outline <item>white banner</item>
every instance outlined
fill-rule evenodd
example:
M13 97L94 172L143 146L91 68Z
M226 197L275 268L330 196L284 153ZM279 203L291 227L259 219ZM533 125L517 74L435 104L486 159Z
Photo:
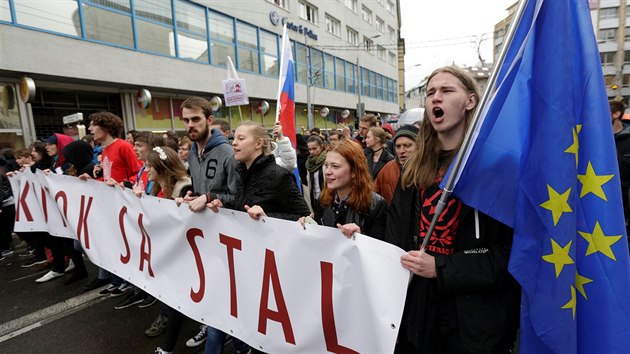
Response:
M222 81L224 88L224 94L225 106L228 107L241 105L245 105L249 104L248 96L244 79L230 79Z
M131 282L191 318L222 330L265 352L324 353L393 353L404 304L409 274L400 264L401 249L363 235L347 240L337 229L308 224L305 231L298 223L266 217L254 222L246 213L225 209L217 213L209 211L194 214L184 205L177 207L173 201L146 196L138 199L131 191L93 181L81 181L73 177L26 173L9 179L19 193L16 231L40 230L46 224L50 233L79 240L92 262Z

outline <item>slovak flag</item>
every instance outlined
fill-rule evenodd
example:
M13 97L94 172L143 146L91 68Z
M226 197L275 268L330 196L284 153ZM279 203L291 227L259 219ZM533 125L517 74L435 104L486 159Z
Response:
M296 148L295 106L294 85L294 79L295 79L293 58L286 23L284 26L281 44L279 79L279 83L276 114L276 122L280 121L284 135L289 138L294 148Z

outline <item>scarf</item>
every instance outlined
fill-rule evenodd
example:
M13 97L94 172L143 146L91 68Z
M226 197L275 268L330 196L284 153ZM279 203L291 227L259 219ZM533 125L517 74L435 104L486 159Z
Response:
M322 167L326 159L326 152L322 152L321 154L316 157L314 157L310 156L307 160L305 166L309 173L313 173L314 172Z

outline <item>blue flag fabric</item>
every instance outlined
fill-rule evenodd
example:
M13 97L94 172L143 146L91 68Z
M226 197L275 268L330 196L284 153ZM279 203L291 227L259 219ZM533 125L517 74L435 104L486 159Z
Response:
M630 266L622 203L620 182L610 115L599 55L593 31L587 0L530 0L500 72L496 93L482 112L483 122L454 190L455 197L514 228L514 240L509 270L523 287L519 353L630 353Z

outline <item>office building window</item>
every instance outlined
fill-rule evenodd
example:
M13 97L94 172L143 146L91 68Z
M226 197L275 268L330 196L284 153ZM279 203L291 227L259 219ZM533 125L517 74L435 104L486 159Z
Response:
M366 68L361 68L361 80L362 94L365 96L370 96L371 98L370 89L370 81L369 70L365 69Z
M334 34L334 35L339 37L341 36L340 31L340 21L334 18L328 14L326 14L326 28L327 32Z
M355 13L357 13L358 7L358 1L356 0L345 0L345 6L351 10Z
M323 69L323 52L319 50L313 49L311 47L311 84L319 87L323 87L323 78L324 74Z
M238 69L244 71L259 73L258 41L257 28L244 23L239 22L237 23L238 53Z
M324 54L324 87L331 89L335 89L334 70L335 70L334 63L334 58L332 55L328 54Z
M279 6L285 9L288 9L287 0L266 0L269 2Z
M345 63L342 59L336 58L335 59L335 74L336 84L335 86L336 90L340 91L344 91L346 90L344 77L345 79Z
M388 52L389 59L389 63L393 65L397 64L396 63L396 55L395 53L390 51L391 52Z
M373 53L374 48L374 44L372 40L367 37L364 36L363 39L363 49L368 52L371 53Z
M604 41L615 41L616 39L617 34L617 30L616 28L613 28L609 29L600 29L598 37L599 40Z
M165 3L159 0L137 0L134 2L136 19L136 34L138 41L138 49L149 51L166 55L175 56L174 39L171 3Z
M600 54L601 62L603 66L614 65L615 61L615 52L603 52L601 53Z
M600 21L605 19L616 18L617 18L618 7L612 7L610 8L600 8L599 11L599 19Z
M387 60L386 52L385 48L379 45L377 47L377 57L382 60L385 61Z
M624 35L624 39L625 41L629 41L630 39L630 27L625 27Z
M234 23L233 19L213 12L208 13L211 47L211 63L215 65L226 66L228 56L235 59L235 50Z
M132 25L128 0L126 5L112 3L107 5L102 1L83 1L83 17L86 35L88 39L134 48L134 43Z
M262 54L262 64L263 74L267 76L276 77L278 76L279 65L278 52L278 36L274 34L260 30L260 50Z
M304 1L300 1L299 4L299 17L314 24L318 24L318 11L316 7L309 3Z
M624 54L624 64L626 64L630 63L630 51L625 51Z
M347 62L346 65L346 91L350 93L356 93L356 65L349 62Z
M363 5L362 8L362 19L367 22L371 24L372 24L373 19L372 18L372 12L370 9Z
M208 56L208 51L205 9L188 2L181 0L177 0L175 4L176 16L176 22L178 31L178 41L179 57L183 58L207 63L209 59Z
M35 2L32 0L14 0L15 15L16 15L15 21L19 24L39 28L45 30L73 36L81 36L80 26L75 23L74 17L78 12L78 5L76 0L41 1Z
M309 76L308 72L309 68L307 54L307 47L301 44L297 43L296 51L297 73L297 81L301 83L306 84Z
M390 14L394 14L395 10L394 3L391 1L387 0L386 4L386 8L387 10Z
M10 9L9 0L0 0L0 21L12 22L10 21L12 21Z
M360 45L359 44L359 37L358 32L349 27L345 27L347 28L346 34L347 32L347 41L352 44L356 46Z
M396 35L396 30L393 28L389 26L388 27L388 36L390 40L390 41L395 42L397 40Z
M376 19L376 28L380 33L384 33L385 31L385 24L384 20L383 20L377 16Z

